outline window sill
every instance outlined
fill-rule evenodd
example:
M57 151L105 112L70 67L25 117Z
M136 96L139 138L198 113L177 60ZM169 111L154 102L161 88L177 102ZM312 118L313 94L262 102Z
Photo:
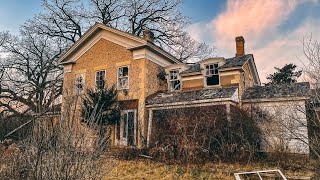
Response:
M170 90L168 91L172 93L175 92L182 92L184 90L181 89L179 90Z
M221 88L223 87L219 84L220 85L209 85L203 87L206 89L217 88Z
M129 88L123 88L117 87L117 90L120 91L125 90L129 90Z

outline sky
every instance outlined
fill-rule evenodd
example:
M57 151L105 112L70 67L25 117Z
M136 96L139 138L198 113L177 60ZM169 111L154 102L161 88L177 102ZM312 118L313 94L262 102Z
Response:
M245 40L245 52L254 55L255 60L258 70L262 82L266 82L266 76L274 72L274 67L281 67L289 63L294 63L301 67L303 66L303 59L302 40L312 38L316 40L320 40L320 0L196 0L185 0L182 5L181 10L183 14L191 18L191 23L186 29L194 39L213 45L216 49L216 56L228 58L235 56L235 36L243 36ZM8 30L13 33L17 33L19 28L25 21L41 11L41 0L0 0L0 31Z

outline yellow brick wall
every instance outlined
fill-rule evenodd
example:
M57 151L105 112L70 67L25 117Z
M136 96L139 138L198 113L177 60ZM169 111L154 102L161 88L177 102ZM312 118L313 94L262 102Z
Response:
M239 74L235 74L233 75L229 75L221 76L220 79L221 83L220 81L221 86L225 87L234 85L238 85L240 80L240 76Z
M236 74L232 75L220 75L220 86L214 88L227 87L232 86L236 86L239 85L240 80L240 76L239 74ZM200 89L204 87L204 77L205 79L204 75L201 79L187 80L183 80L182 83L182 90Z
M204 79L202 78L200 79L188 80L184 80L182 83L182 90L191 89L195 89L200 88L200 89L204 87Z
M121 46L103 39L100 40L76 61L78 62L74 64L70 73L65 73L64 78L64 97L73 95L74 91L74 82L76 74L85 73L85 88L94 88L95 84L95 74L97 70L106 70L106 80L109 87L117 83L117 68L125 65L129 65L129 85L128 94L126 95L123 90L118 90L118 100L125 100L138 99L138 125L140 125L138 134L144 137L138 138L138 145L142 146L142 140L146 139L147 113L145 109L145 99L147 96L165 88L164 86L160 86L160 82L157 77L157 73L160 66L146 59L133 60L132 52Z
M254 85L254 81L252 76L251 76L249 64L247 64L249 63L245 64L243 68L244 72L245 73L241 74L241 78L239 88L239 96L241 97L245 89L253 86ZM242 80L244 79L245 81Z

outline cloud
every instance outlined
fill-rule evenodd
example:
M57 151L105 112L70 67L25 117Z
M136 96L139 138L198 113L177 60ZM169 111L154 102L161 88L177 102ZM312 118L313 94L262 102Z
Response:
M304 63L305 64L308 62L303 62L305 59L303 53L303 46L301 41L305 38L309 39L312 34L312 39L320 39L320 33L316 33L320 31L320 20L312 18L307 18L305 22L290 32L286 34L278 34L275 40L268 43L264 46L260 48L253 49L255 59L260 76L261 80L265 82L266 80L266 76L274 71L273 67L281 67L289 63L293 63L297 65L302 68Z
M233 42L235 37L240 35L244 36L247 41L250 42L248 48L250 49L256 46L259 41L265 38L264 34L272 34L276 33L277 29L281 23L288 19L289 15L294 11L300 1L292 0L267 0L269 1L261 0L229 0L227 3L227 7L225 11L212 20L211 24L213 29L212 34L217 40L220 45L221 49L230 49L230 42Z
M255 0L228 0L225 10L209 22L199 22L191 25L188 30L192 37L200 41L211 43L216 47L219 56L230 57L234 56L235 52L235 37L240 35L244 36L246 43L246 53L253 53L262 82L266 82L266 75L274 72L274 67L280 67L287 63L301 64L297 57L302 55L302 46L301 41L303 37L312 34L317 34L320 29L320 21L310 18L305 19L303 23L291 30L285 34L280 30L280 25L290 18L298 6L304 3L320 3L316 0Z

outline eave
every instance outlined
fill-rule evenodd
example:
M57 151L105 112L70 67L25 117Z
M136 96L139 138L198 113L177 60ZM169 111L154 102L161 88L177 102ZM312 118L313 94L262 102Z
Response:
M271 98L267 98L251 99L246 99L242 100L242 103L257 103L270 102L274 102L291 101L297 101L306 100L310 99L310 97L304 96L302 97L287 97Z
M141 49L145 49L144 48L149 50L154 53L168 60L170 60L171 63L181 63L181 61L180 61L173 56L157 46L152 43L148 42L144 44L143 45L130 48L128 48L128 50L133 51Z
M86 43L91 42L90 44L92 47L92 43L90 40L93 38L100 38L98 39L106 38L105 36L101 36L101 32L106 31L114 34L117 36L119 36L130 39L131 42L135 42L133 46L132 44L126 46L127 49L132 51L137 50L143 48L145 48L163 58L170 63L180 63L180 61L170 54L159 47L155 45L140 37L115 29L100 23L96 23L78 40L58 59L58 63L63 65L67 64L71 64L76 62L77 58L71 59L74 55L76 56L77 52L86 46L87 46ZM85 48L83 51L86 52L88 49Z

